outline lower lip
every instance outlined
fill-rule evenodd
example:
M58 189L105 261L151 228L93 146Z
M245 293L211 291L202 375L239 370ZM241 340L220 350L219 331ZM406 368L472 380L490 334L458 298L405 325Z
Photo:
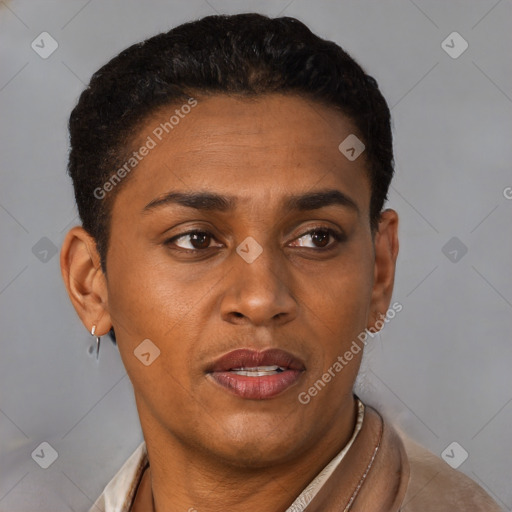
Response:
M236 395L245 399L261 400L273 398L292 386L299 378L302 372L298 370L286 370L282 372L266 376L253 377L238 375L233 372L227 371L210 373L211 377L224 388Z

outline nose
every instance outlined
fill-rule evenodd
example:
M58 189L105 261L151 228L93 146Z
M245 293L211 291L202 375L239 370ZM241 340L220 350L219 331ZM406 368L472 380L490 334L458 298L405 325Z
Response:
M271 326L280 325L291 321L296 317L298 306L291 289L292 284L292 276L287 268L285 259L277 252L264 248L260 255L250 263L238 254L234 253L232 258L234 263L227 279L227 287L221 302L221 313L223 320L236 324L250 324L256 326Z

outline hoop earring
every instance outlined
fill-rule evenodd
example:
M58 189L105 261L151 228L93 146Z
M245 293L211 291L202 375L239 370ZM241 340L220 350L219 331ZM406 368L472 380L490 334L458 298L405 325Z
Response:
M96 325L93 325L91 330L91 334L93 337L96 336L96 359L98 360L99 356L99 352L100 346L101 337L96 335L95 333L96 329Z

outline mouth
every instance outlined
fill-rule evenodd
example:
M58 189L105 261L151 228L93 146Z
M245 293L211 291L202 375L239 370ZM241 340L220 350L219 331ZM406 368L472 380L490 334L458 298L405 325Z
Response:
M273 398L282 393L296 383L305 370L304 363L298 358L288 352L278 349L269 349L261 352L248 349L238 349L221 357L207 369L207 375L224 390L239 397L246 399L261 400Z

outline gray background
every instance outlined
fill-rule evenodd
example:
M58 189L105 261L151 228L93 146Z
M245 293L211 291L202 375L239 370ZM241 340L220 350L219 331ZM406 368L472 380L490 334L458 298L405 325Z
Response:
M404 308L373 341L365 360L360 395L379 408L411 436L439 455L455 440L470 454L459 469L480 483L507 510L512 510L512 371L511 323L512 293L511 187L512 79L510 60L512 53L512 4L510 0L452 1L241 1L202 0L174 1L36 1L20 0L0 3L0 219L2 247L0 273L1 356L0 449L0 510L13 512L86 510L142 439L130 383L115 346L104 338L99 363L87 351L93 340L74 313L61 280L57 251L68 229L77 223L71 183L65 172L67 153L66 120L82 89L97 68L128 45L188 20L211 14L250 11L299 17L315 32L340 44L377 80L392 110L397 172L388 203L401 214L401 249L394 297ZM30 47L33 40L46 30L60 45L50 57L44 60ZM44 441L58 452L58 459L47 469L42 469L30 455ZM440 44L455 30L470 44L458 58L451 58ZM457 50L460 42L448 43Z

